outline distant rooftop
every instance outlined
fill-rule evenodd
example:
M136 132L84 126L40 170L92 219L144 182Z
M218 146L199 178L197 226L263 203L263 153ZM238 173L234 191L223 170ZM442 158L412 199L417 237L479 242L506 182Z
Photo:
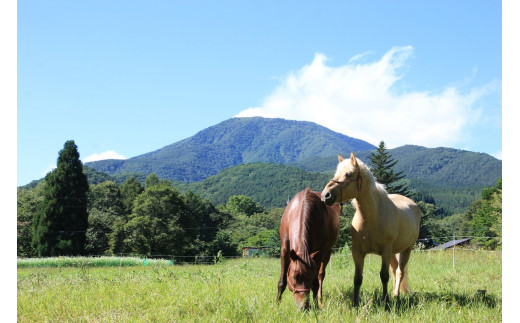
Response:
M471 239L467 238L466 239L462 239L454 240L448 242L435 247L429 250L443 250L451 248L457 245L463 244L469 241Z

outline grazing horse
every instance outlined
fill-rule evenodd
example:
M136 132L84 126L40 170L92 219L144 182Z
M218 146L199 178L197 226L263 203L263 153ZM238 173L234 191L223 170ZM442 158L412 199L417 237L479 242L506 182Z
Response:
M322 202L319 192L312 192L309 188L296 194L286 207L281 220L280 229L281 251L281 274L278 286L277 302L280 301L287 284L292 292L299 309L309 309L309 292L312 290L315 302L317 298L320 307L321 305L323 280L325 276L325 269L330 259L331 250L337 240L339 229L339 205L329 206Z
M364 256L369 253L379 254L382 258L382 264L380 274L383 287L383 300L388 308L388 297L387 286L389 278L388 270L390 265L393 277L393 296L399 297L399 291L409 292L406 271L406 265L418 236L421 216L421 210L412 200L404 196L396 194L388 194L383 185L377 182L368 167L351 153L351 159L344 159L339 155L337 169L334 177L326 186L322 192L322 200L328 205L332 205L337 202L341 203L351 199L356 211L351 224L352 246L352 254L355 267L353 303L357 307L360 301L359 293L363 277Z

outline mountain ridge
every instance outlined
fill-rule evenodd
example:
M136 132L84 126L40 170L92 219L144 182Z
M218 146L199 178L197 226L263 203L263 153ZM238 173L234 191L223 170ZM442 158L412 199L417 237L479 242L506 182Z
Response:
M403 171L407 177L411 177L416 180L430 181L436 184L441 184L447 181L455 186L487 186L496 184L496 180L501 177L502 168L501 161L492 156L484 153L480 153L444 147L430 148L414 145L405 145L391 149L388 149L388 153L398 162L394 167L394 171L398 172ZM334 172L337 162L337 156L323 157L309 158L299 163L292 164L308 171L321 172ZM370 162L369 157L375 150L355 152L356 157L361 159L366 164L370 166ZM478 171L474 172L477 167Z
M208 177L214 175L227 168L245 163L266 162L285 163L294 163L313 156L329 156L339 151L351 150L356 151L372 149L376 147L368 142L335 132L329 129L311 122L280 119L270 119L258 117L250 118L232 118L202 130L192 136L161 148L126 160L108 160L85 163L87 166L110 175L129 172L137 172L146 174L155 172L159 177L177 181L193 182L203 180Z

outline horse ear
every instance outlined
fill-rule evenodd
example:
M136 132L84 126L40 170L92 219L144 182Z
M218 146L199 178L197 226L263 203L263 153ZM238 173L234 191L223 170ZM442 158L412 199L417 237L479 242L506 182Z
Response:
M295 251L293 250L295 249L291 249L290 252L290 256L291 260L295 261L299 258L298 257Z
M344 160L342 156L339 154L338 155L338 162L340 163Z
M320 252L321 251L317 251L311 254L310 255L311 259L315 262L319 262L317 261L319 260L321 255Z
M353 152L351 152L351 162L353 166L357 167L357 161Z

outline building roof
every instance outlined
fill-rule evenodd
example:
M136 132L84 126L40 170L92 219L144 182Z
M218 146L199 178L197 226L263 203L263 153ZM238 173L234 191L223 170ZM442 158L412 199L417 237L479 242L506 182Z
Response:
M243 250L246 249L267 249L271 247L263 246L255 247L247 246L242 248Z
M462 239L454 240L448 242L435 247L429 250L444 250L460 244L462 244L469 241L471 239L467 238L466 239Z

